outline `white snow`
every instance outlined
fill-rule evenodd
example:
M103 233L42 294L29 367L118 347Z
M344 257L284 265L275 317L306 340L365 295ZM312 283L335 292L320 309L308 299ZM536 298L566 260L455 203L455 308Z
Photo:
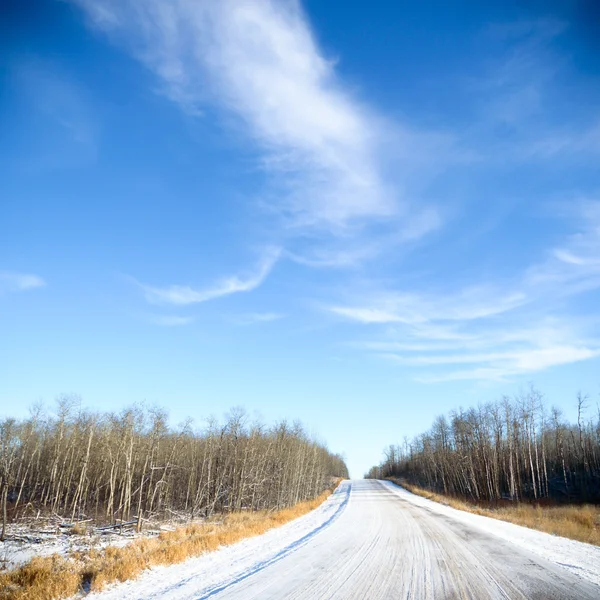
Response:
M489 534L496 536L574 573L600 586L600 548L596 546L529 529L518 525L484 516L461 511L416 495L386 480L383 484L391 491L403 499L413 504L430 510L440 515L444 515Z
M36 528L34 523L28 526L18 525L9 525L7 540L0 542L0 568L11 569L23 564L35 557L43 557L55 554L66 557L76 551L103 548L107 546L123 546L140 537L152 537L160 534L160 529L147 530L139 534L129 531L120 534L116 532L94 533L90 535L72 535L56 528Z

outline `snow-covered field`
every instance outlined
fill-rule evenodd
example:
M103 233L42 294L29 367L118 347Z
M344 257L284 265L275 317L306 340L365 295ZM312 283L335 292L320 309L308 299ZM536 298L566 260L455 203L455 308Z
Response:
M132 600L137 599L202 600L210 598L245 600L255 599L299 599L470 598L481 600L487 598L600 599L600 549L480 516L466 513L423 499L387 482L347 481L317 510L268 533L175 566L151 569L138 579L89 596L90 600Z

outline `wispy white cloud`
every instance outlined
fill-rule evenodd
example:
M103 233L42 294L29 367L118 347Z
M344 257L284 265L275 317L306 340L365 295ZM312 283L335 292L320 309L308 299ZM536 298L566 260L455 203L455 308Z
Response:
M46 282L39 275L19 273L7 271L0 271L0 292L16 292L25 291L45 286Z
M548 288L552 288L558 294L562 296L575 294L594 289L600 288L600 200L587 200L579 202L572 202L563 216L577 223L577 232L568 237L563 243L553 248L549 251L547 260L541 264L532 266L526 273L526 284L532 288L544 291Z
M402 366L410 367L417 381L434 381L480 379L504 379L543 370L551 367L589 359L600 356L600 336L597 323L587 323L584 331L568 316L551 319L528 314L528 319L518 313L503 316L501 320L463 321L449 325L442 321L434 321L423 324L395 324L393 329L384 332L385 341L372 341L354 344L359 348ZM468 365L468 369L455 369L461 365Z
M233 317L233 321L237 324L242 325L250 325L260 323L266 323L280 320L286 317L283 313L267 312L256 312L254 313L249 313L237 315Z
M376 307L349 307L333 306L330 310L334 313L365 324L380 323L392 323L403 322L404 320L401 316L393 312L389 312L384 309Z
M517 373L540 370L550 366L578 361L600 355L600 348L577 347L562 345L540 348L530 348L519 350L473 354L466 353L462 354L431 354L423 356L407 356L390 353L381 355L405 365L418 366L428 366L466 364L497 364L497 372L505 375L512 372Z
M354 231L349 235L330 239L322 243L301 244L299 249L295 250L293 246L285 252L286 257L297 263L311 267L318 268L352 269L379 258L383 254L393 249L397 252L399 247L410 249L411 245L417 243L424 237L441 228L444 223L440 211L431 207L427 207L421 210L414 210L409 214L404 214L399 221L393 220L389 223L391 232L385 228L363 228L361 232Z
M394 248L413 245L441 227L444 221L435 199L429 199L423 191L423 184L451 164L470 162L473 156L457 147L457 136L447 130L426 130L387 119L341 81L334 61L322 51L298 0L174 0L166 3L161 0L71 0L83 8L93 26L106 32L110 39L128 49L154 73L161 84L161 92L191 115L201 115L215 108L237 137L255 151L255 162L267 179L258 197L252 199L276 224L268 234L287 250L286 257L310 268L355 268ZM175 289L174 296L196 297L187 290Z
M383 176L377 147L384 130L382 121L345 90L336 76L333 61L326 58L320 50L300 5L294 0L212 0L201 2L189 0L135 2L130 0L74 0L86 11L93 23L126 44L163 81L163 92L189 112L197 113L201 106L215 103L239 118L263 152L262 165L277 176L277 185L286 192L281 210L293 218L295 224L342 226L354 218L390 215L395 209L395 194Z
M273 268L279 257L280 249L271 249L260 262L254 271L246 275L237 275L225 278L208 288L200 289L185 285L171 285L164 287L151 286L134 280L136 285L142 290L145 298L149 303L156 304L186 305L200 303L217 298L237 293L252 291L261 285Z
M523 292L503 293L491 287L478 286L468 288L451 296L444 294L427 296L409 293L381 293L372 299L373 306L365 307L351 307L337 306L331 307L331 312L365 323L403 323L415 325L424 324L436 321L467 321L490 317L504 313L524 304L528 299Z
M376 246L365 246L367 247L345 248L320 247L314 249L304 250L303 252L287 251L285 256L296 263L310 267L319 268L353 268L379 253L379 248Z
M489 364L495 366L475 366L469 369L433 374L417 377L417 380L426 383L466 380L481 380L492 381L505 380L511 377L541 371L553 367L587 360L600 356L600 349L584 347L559 346L551 348L527 349L521 352L507 353L489 358L483 358L478 361L473 361L474 364Z
M502 286L480 285L453 292L443 288L431 293L404 293L383 291L362 299L360 303L329 306L332 313L375 328L384 326L383 339L357 343L358 347L399 364L416 369L418 380L425 381L480 379L502 379L593 358L600 356L600 329L597 317L583 313L577 319L566 309L557 308L558 303L594 289L600 289L600 202L587 201L579 204L576 210L571 207L571 216L576 220L578 231L558 246L549 250L547 260L524 270L514 283ZM469 365L467 369L455 370L457 365Z

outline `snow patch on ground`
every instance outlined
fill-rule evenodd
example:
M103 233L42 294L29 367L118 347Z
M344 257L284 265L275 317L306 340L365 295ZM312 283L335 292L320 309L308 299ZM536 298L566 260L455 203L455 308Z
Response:
M164 529L170 529L174 527L158 527L146 530L139 534L131 530L121 533L110 531L101 533L95 532L85 535L76 535L70 534L57 528L37 528L33 525L24 525L15 524L9 525L7 538L4 542L0 542L0 569L13 569L29 561L35 557L44 557L56 554L66 557L76 551L81 551L104 548L108 546L122 547L141 537L155 537Z

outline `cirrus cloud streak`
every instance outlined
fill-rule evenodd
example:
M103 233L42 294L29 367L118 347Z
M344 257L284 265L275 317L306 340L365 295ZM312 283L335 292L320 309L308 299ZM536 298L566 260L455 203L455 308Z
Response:
M186 285L172 285L161 287L148 285L133 279L134 283L141 289L147 302L153 304L176 305L181 306L201 303L221 297L233 294L252 291L261 285L268 276L279 258L280 249L271 249L260 262L254 271L248 274L227 277L206 288L196 288Z

